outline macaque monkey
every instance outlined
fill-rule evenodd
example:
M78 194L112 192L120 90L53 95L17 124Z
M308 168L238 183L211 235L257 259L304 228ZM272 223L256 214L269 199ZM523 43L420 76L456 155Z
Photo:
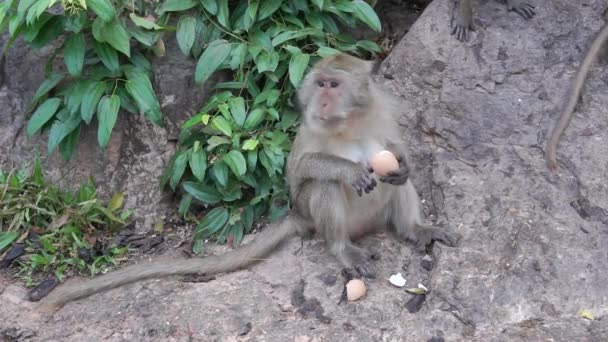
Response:
M558 121L552 131L546 146L545 157L548 169L553 172L557 169L557 162L556 151L559 140L564 131L572 119L575 107L580 97L581 91L593 63L598 56L601 48L608 38L608 23L601 30L591 45L586 55L577 72L576 77L572 86L571 92L565 101Z
M456 37L460 42L468 41L470 32L475 30L473 22L472 0L454 0L454 6L450 25L452 29L451 35L456 35ZM526 19L530 19L535 16L534 6L529 4L523 0L497 0L500 2L506 4L509 11L514 11Z
M53 308L59 307L68 302L139 280L191 273L210 274L234 271L249 266L274 251L283 242L294 235L309 236L316 233L325 239L329 251L345 267L353 269L362 276L373 277L375 273L372 267L370 253L352 242L352 238L382 227L389 227L400 238L413 242L418 250L424 250L435 240L453 247L459 239L459 235L437 227L424 225L417 193L409 178L410 174L404 151L399 143L400 135L396 121L392 116L399 111L393 100L373 83L371 70L373 63L344 54L340 54L320 60L305 77L297 93L297 97L302 109L303 119L287 160L286 173L292 208L285 217L265 228L254 241L224 255L182 260L163 261L134 265L79 284L62 286L48 296L43 306ZM385 149L393 151L399 163L399 168L383 177L376 177L366 161L375 153Z

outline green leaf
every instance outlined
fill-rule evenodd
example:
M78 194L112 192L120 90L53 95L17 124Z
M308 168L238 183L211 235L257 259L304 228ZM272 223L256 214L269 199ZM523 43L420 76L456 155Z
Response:
M243 176L246 172L246 161L244 157L241 152L236 150L233 150L224 156L223 160L237 177Z
M247 6L247 12L252 21L256 19L256 18L259 6L259 1L252 1L249 4L248 8Z
M36 36L31 42L30 44L33 48L38 49L43 47L47 45L52 41L62 34L64 30L65 17L57 15L52 17L40 30Z
M301 80L308 65L310 59L310 55L306 54L296 54L291 57L289 65L289 78L291 83L297 88Z
M87 6L100 17L104 22L109 22L115 19L116 13L112 5L109 0L86 0Z
M217 0L218 5L217 18L217 19L220 24L226 28L229 28L229 15L228 0Z
M256 59L256 63L259 73L266 72L264 71L274 72L278 66L280 55L276 52L270 52L270 53L263 51L258 56Z
M0 232L0 251L1 251L8 246L15 240L19 237L19 233L17 232ZM228 215L226 211L226 220L228 219Z
M213 175L217 181L221 186L225 186L227 185L228 177L228 168L226 164L224 162L220 161L216 161L213 165L212 167L212 171Z
M65 43L64 48L64 60L69 73L73 76L80 76L83 66L86 48L84 34L80 33L75 34L71 34Z
M247 56L247 44L245 43L240 43L235 45L231 53L232 58L231 59L230 63L230 67L233 71L234 70L238 69L244 63ZM237 82L241 84L243 83L241 82Z
M116 49L124 54L128 57L130 57L130 36L120 21L115 20L105 24L101 29L101 33L104 41L106 42Z
M97 55L100 59L104 66L109 69L113 73L119 72L120 67L119 62L118 55L115 49L110 46L109 44L101 42L94 40L93 43L93 47Z
M368 51L378 53L382 51L382 48L376 43L372 41L366 40L361 40L356 43L356 46L364 49Z
M158 125L162 125L162 114L160 110L160 105L156 97L150 80L147 74L140 69L132 67L124 67L123 69L129 81L125 87L128 93L132 96L140 110L153 122Z
M349 4L354 7L354 16L363 22L371 28L377 32L381 32L381 24L379 19L373 8L369 4L364 1L360 0L355 0Z
M202 203L210 205L215 204L222 200L222 196L215 188L195 182L183 182L182 186L186 192L193 196L196 199L202 202Z
M218 207L210 210L201 222L199 223L195 229L195 236L200 239L204 239L210 236L224 227L228 221L229 217L229 212L223 207Z
M217 40L211 43L204 51L198 61L195 72L195 81L200 84L207 80L218 68L226 59L230 53L231 49L231 45L227 41L222 39L223 40Z
M264 0L261 5L259 11L258 21L260 21L270 16L277 10L278 10L283 2L282 0Z
M207 167L207 158L206 154L204 150L200 150L192 153L190 157L189 163L191 171L198 181L203 182L205 174Z
M182 16L179 21L177 27L177 39L178 45L183 54L187 56L189 55L195 40L196 28L196 19L191 16Z
M223 117L219 116L215 116L211 121L211 125L215 128L229 137L233 136L232 135L232 129L229 122Z
M113 195L108 203L107 209L111 212L114 212L122 207L124 200L124 196L122 193L118 192Z
M32 136L34 134L40 129L53 117L62 101L61 99L57 98L49 98L39 106L30 119L27 126L26 133L28 136Z
M113 128L116 122L117 118L118 111L120 107L120 99L118 95L105 95L99 102L97 109L97 118L99 123L98 128L98 140L99 144L102 148L106 147L110 139Z
M232 142L228 139L223 137L217 136L213 136L207 140L207 150L210 151L216 147L222 145L229 144Z
M163 28L154 22L143 17L139 16L134 13L130 13L129 17L135 25L149 30L159 30Z
M29 24L24 28L22 33L24 41L31 43L36 37L40 31L41 28L50 20L55 16L48 13L43 13L40 18L31 24Z
M43 174L42 167L39 157L37 153L35 160L34 168L32 174L32 179L34 183L38 186L42 186L44 182L43 178Z
M88 20L86 13L84 11L71 15L66 16L65 28L67 30L75 33L79 33L85 25Z
M159 14L162 14L166 12L171 12L175 11L176 12L183 11L189 9L193 7L197 4L197 2L193 0L166 0L168 1L164 1L159 10Z
M325 0L311 0L317 7L320 11L321 10L323 9L324 1Z
M90 123L95 112L97 108L100 98L104 94L105 86L103 82L94 82L89 85L86 90L83 97L81 105L81 118L88 124Z
M33 97L31 102L34 103L38 101L42 97L45 95L59 83L65 76L63 73L51 73L42 83L37 90Z
M234 97L229 100L230 113L231 112L233 118L239 127L242 127L244 123L246 118L246 114L245 101L242 97Z
M318 55L323 58L332 56L340 53L340 51L326 46L320 46L316 52L317 54Z
M266 112L264 109L260 108L255 108L250 112L245 121L244 125L244 129L248 131L249 131L256 128L264 119Z
M207 10L210 14L215 15L216 15L218 10L217 5L217 0L201 0L201 2L205 10Z
M176 158L173 167L172 174L170 180L170 185L174 192L185 171L188 162L189 156L185 151L181 151Z
M53 5L57 0L37 0L29 9L26 18L26 24L29 26L37 20L35 19L39 19L42 14L46 11L46 9ZM1 17L4 12L2 11L0 14ZM21 3L25 1L20 1Z
M246 151L255 150L259 143L260 142L256 139L249 139L245 141L242 146L242 149Z
M183 217L185 216L189 209L191 205L192 200L192 196L188 194L185 194L182 198L178 209L178 213Z
M52 126L49 135L47 146L47 150L48 154L51 154L61 141L66 137L79 126L82 121L79 113L69 113L64 109L57 114L57 117L61 119L55 121Z

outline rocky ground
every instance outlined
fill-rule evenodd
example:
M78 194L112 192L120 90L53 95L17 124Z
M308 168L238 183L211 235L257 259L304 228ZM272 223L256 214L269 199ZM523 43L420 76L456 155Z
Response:
M559 147L560 170L555 174L548 173L542 156L546 137L590 41L605 23L606 1L532 0L538 15L528 22L494 1L481 1L476 12L476 33L468 43L459 43L449 35L449 1L433 1L381 66L379 81L404 101L400 123L417 169L413 179L425 202L427 217L464 236L456 249L436 244L430 259L384 234L368 237L360 243L381 254L379 278L367 281L368 295L356 303L340 303L344 281L339 265L327 255L320 240L293 240L269 258L250 269L197 282L184 282L177 278L140 282L72 303L52 315L41 314L27 298L27 291L4 274L0 276L0 338L10 341L438 341L608 341L608 114L608 68L604 59L593 68L574 118ZM422 283L431 290L417 313L405 308L413 296L391 285L386 278L401 271L410 287ZM21 94L19 88L9 88L5 80L3 102ZM19 119L1 114L2 128ZM588 310L595 319L581 318L580 310ZM210 253L226 253L227 247L214 247Z

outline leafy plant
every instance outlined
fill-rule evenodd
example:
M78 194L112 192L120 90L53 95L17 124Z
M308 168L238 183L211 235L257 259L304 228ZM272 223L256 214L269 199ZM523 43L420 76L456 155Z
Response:
M283 169L298 117L289 102L310 64L323 57L343 51L353 54L376 53L380 48L372 41L357 41L339 31L339 23L352 27L361 21L378 31L381 24L372 8L365 1L305 1L246 1L237 1L203 1L193 14L182 15L177 26L177 39L182 52L198 59L195 75L196 82L205 82L216 70L227 69L233 71L233 80L215 85L218 91L197 114L184 123L179 139L181 148L172 160L161 181L161 185L176 190L181 183L184 191L179 210L182 215L188 217L188 210L194 201L213 207L198 224L194 233L193 252L201 252L202 241L214 235L221 244L229 239L238 243L257 217L269 210L270 221L282 215L288 208L288 199L283 179ZM207 44L201 53L199 38Z
M282 174L298 117L288 102L310 65L320 58L341 51L357 55L371 55L381 50L373 41L358 41L341 32L340 25L351 27L363 23L375 30L380 31L380 20L367 2L359 0L169 0L160 2L116 0L5 0L0 6L0 27L8 30L10 39L5 49L19 36L36 49L52 44L54 51L46 66L46 78L33 97L29 107L33 112L25 132L30 135L49 129L48 153L58 149L64 158L70 158L77 143L81 125L91 123L96 116L98 124L98 142L102 148L107 145L121 109L134 114L140 113L156 124L162 125L162 114L150 80L151 67L148 57L152 54L163 56L165 34L175 34L180 52L197 60L194 76L197 83L202 84L217 70L232 70L233 80L215 85L216 92L198 113L184 124L179 139L180 147L161 179L161 186L185 190L179 208L180 215L191 218L190 209L194 203L214 207L197 225L194 237L194 252L201 252L203 240L215 234L221 243L233 238L238 243L259 216L268 211L271 220L283 214L289 204ZM56 56L62 56L66 72L54 71Z
M150 80L151 67L145 53L162 38L162 32L175 30L161 25L169 16L164 14L157 23L138 15L149 10L143 2L140 7L129 1L91 0L6 0L0 6L0 26L3 30L8 27L9 41L4 48L4 52L19 35L34 48L41 48L50 45L55 48L45 67L46 77L29 103L29 109L35 109L27 125L26 132L29 137L41 131L50 130L47 149L49 154L58 148L65 160L70 158L78 141L81 124L90 124L96 115L98 123L98 141L102 149L106 147L117 119L119 108L132 113L141 113L156 125L162 125L162 114ZM59 66L55 61L56 56L62 56L66 72L53 70ZM139 43L132 46L132 38Z
M20 272L31 285L33 273L40 271L44 273L53 272L61 281L66 271L74 270L80 272L87 270L92 274L96 274L107 265L115 262L115 257L125 252L125 248L109 248L103 253L96 253L101 242L111 232L124 225L131 212L121 210L123 199L122 194L115 194L106 206L97 197L93 181L82 184L76 192L63 191L46 183L43 178L40 162L37 158L32 172L21 171L5 174L0 171L0 255L6 249L18 242L25 240L27 257L20 259L21 268Z

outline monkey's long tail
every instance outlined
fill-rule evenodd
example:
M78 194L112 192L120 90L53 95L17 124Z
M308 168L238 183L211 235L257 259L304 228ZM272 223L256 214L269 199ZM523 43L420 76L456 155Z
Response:
M161 278L175 275L199 273L208 275L237 270L257 262L267 255L286 240L296 235L302 223L295 213L290 212L287 216L269 225L252 241L233 251L222 255L188 259L162 260L149 263L133 265L125 268L87 281L83 283L63 286L56 289L45 299L41 307L45 309L53 309L60 308L68 302L82 298L120 286L146 279Z
M572 114L578 101L585 81L595 59L598 55L601 47L608 38L608 25L607 23L594 40L581 65L576 76L571 93L564 105L558 121L555 126L547 143L546 150L546 159L547 167L552 171L557 170L557 162L556 151L559 140L564 131L569 124L573 116Z

